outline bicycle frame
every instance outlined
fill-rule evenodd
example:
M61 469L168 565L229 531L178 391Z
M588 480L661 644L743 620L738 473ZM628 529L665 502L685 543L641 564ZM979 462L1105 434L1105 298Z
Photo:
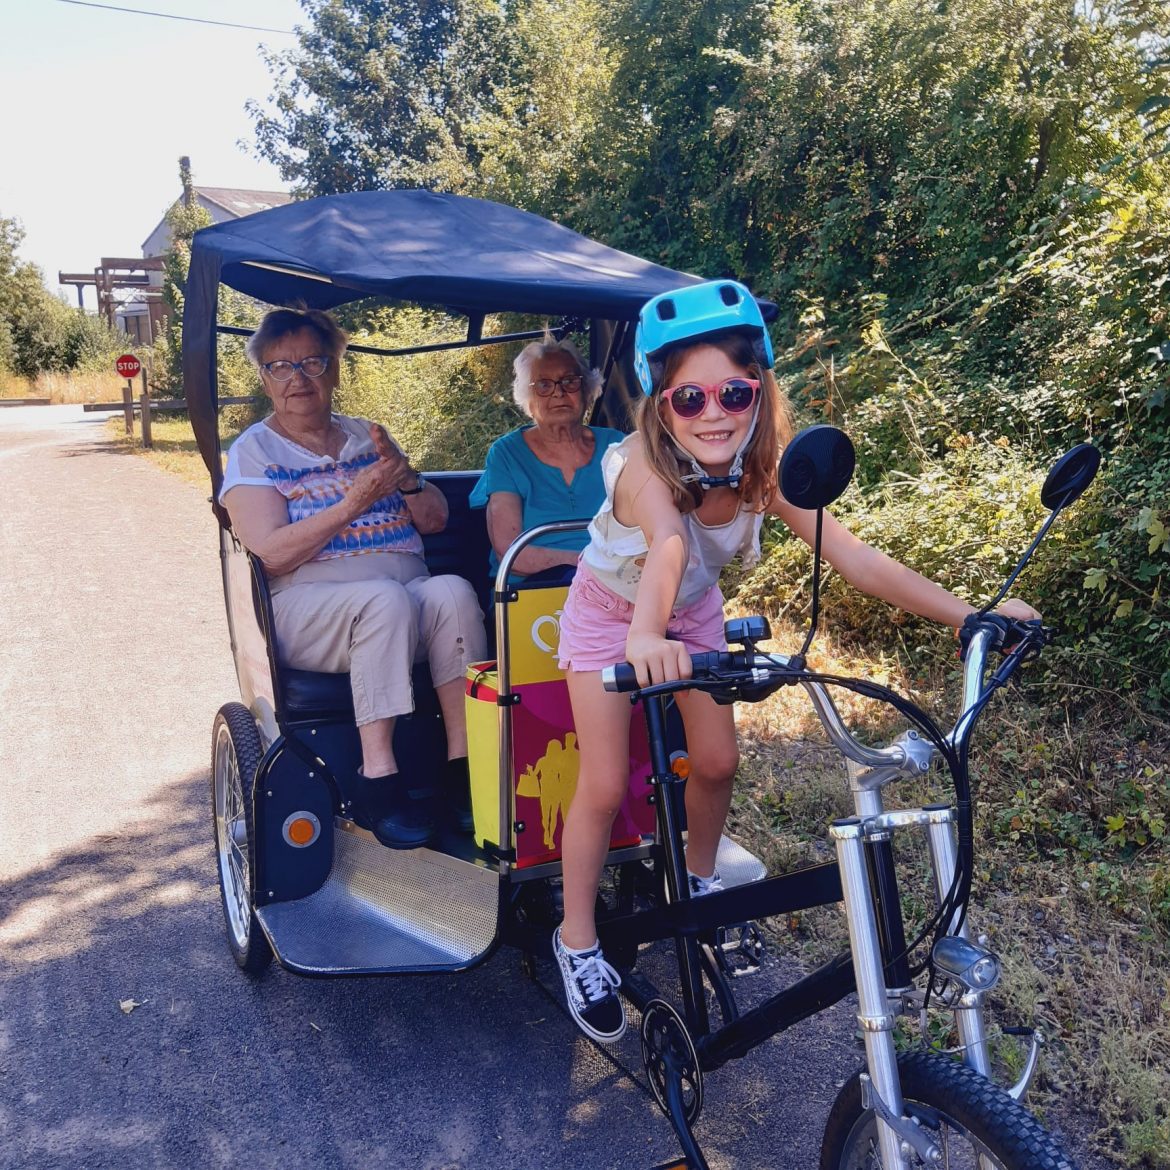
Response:
M669 683L637 690L645 708L658 801L658 828L666 904L599 922L599 934L607 953L623 954L640 944L668 936L675 939L684 1020L701 1071L710 1071L857 989L868 1071L867 1100L876 1113L884 1170L906 1170L904 1147L911 1146L928 1162L933 1141L928 1132L904 1118L893 1033L899 1015L920 1009L924 998L911 979L891 844L894 832L912 827L924 830L940 906L956 875L955 810L947 804L887 811L881 790L896 778L927 772L937 751L928 740L911 729L886 748L865 747L850 734L822 682L796 678L806 690L831 741L850 763L850 787L856 814L830 826L838 861L692 899L687 882L681 826L683 783L671 769L667 748L665 706L668 695L693 684ZM848 923L850 950L741 1016L724 973L711 960L713 934L719 927L843 900ZM965 990L950 1002L965 1062L986 1077L991 1071L982 1008L985 992ZM962 714L947 742L953 747L964 742L976 722L972 709L981 697L992 630L976 632L967 658ZM686 1154L696 1166L705 1166L680 1100L666 1103ZM657 997L657 991L634 971L623 973L623 991L643 1012ZM706 973L725 1017L720 1027L711 1028L703 979ZM1018 1100L1036 1068L1039 1042L1035 1040L1022 1078L1008 1092ZM787 662L780 655L758 658L773 667ZM951 932L967 938L966 923Z

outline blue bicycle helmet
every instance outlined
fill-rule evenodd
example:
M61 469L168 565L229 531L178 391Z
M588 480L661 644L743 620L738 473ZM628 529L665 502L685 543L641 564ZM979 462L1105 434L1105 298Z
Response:
M663 356L668 349L678 344L735 333L744 333L751 338L755 359L762 369L774 366L773 349L760 309L750 291L743 284L730 280L716 280L688 286L658 295L647 302L641 310L635 334L634 367L643 392L647 397L653 393L655 380L661 378Z

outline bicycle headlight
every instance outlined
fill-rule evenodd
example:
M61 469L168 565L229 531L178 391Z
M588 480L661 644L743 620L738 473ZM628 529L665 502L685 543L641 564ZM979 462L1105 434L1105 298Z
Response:
M932 949L932 957L936 969L963 985L967 990L980 992L989 990L997 984L1001 975L1001 963L997 956L979 945L959 936L946 936L936 941Z

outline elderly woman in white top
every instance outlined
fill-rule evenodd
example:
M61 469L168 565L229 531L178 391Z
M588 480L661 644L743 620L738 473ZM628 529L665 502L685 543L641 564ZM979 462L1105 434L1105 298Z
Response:
M459 576L430 577L424 561L421 534L441 531L447 521L447 502L439 489L425 481L382 427L331 411L347 336L325 312L281 309L268 313L246 347L272 403L272 414L243 432L230 449L221 497L239 540L261 559L270 578L280 662L294 668L350 674L363 760L357 783L356 818L387 846L410 849L429 842L435 829L429 804L410 777L400 778L391 739L396 717L414 710L411 669L420 646L425 650L445 725L449 761L446 788L460 829L471 830L463 688L465 665L484 658L487 641L473 586Z

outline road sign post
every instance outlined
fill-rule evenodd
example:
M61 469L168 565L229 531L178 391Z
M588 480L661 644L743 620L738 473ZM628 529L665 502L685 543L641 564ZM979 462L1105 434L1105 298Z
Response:
M115 369L117 374L126 379L126 384L123 390L125 429L127 435L133 435L133 379L138 375L142 368L141 362L135 355L128 353L119 356L115 362Z
M153 446L151 426L152 422L150 394L146 369L143 367L141 374L142 389L140 397L140 408L142 441L144 449L149 449Z

